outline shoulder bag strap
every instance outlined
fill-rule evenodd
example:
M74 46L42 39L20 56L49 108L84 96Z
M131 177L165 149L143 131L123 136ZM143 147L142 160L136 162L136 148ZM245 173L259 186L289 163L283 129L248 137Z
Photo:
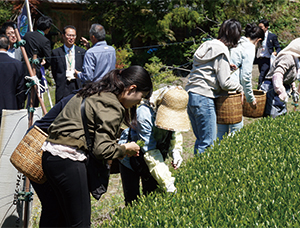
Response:
M81 105L81 115L84 129L85 133L85 135L87 143L88 150L91 154L92 150L92 143L89 133L88 128L86 115L85 108L85 98L83 98Z

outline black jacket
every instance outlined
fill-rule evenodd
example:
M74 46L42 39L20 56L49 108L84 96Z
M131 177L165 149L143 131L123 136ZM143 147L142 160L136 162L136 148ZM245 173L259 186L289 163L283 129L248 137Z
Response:
M68 95L74 90L81 88L81 83L80 79L76 79L74 80L68 81L66 77L66 72L67 68L65 56L66 54L63 46L60 47L52 51L51 60L51 71L56 84L55 99L57 104L63 97L69 96ZM84 58L85 50L77 46L75 46L75 69L79 71L82 71L83 60Z
M42 59L45 58L46 62L44 66L45 70L46 69L50 66L51 56L51 45L50 40L45 37L44 35L37 31L33 31L35 32L29 32L25 34L24 39L26 41L25 48L28 58L33 58L34 50L35 48L37 51L37 56L40 62L41 63ZM36 69L37 75L41 79L41 75L40 70L41 64L38 64Z
M10 57L5 53L0 53L0 82L1 80L0 87L0 121L1 123L2 109L15 110L23 108L26 97L25 93L26 91L25 79L24 78L25 74L24 70L23 65L20 61Z
M266 44L268 48L269 53L272 54L274 52L274 48L277 53L278 54L281 50L277 37L277 36L269 31L268 34L267 38L267 42Z

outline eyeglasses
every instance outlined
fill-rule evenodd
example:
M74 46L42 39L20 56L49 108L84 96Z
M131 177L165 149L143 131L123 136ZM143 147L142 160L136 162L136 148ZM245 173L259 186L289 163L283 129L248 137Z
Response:
M66 34L65 36L68 38L75 38L76 36L77 35Z

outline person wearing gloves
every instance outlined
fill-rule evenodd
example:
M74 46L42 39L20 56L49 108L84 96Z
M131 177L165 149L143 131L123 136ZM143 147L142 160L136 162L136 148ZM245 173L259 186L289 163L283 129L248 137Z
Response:
M137 121L136 125L123 131L118 144L123 144L130 141L138 142L142 140L144 144L141 148L139 157L126 157L120 161L120 170L126 206L137 199L140 194L140 178L142 183L142 188L143 194L147 194L155 190L159 184L166 192L176 192L176 188L174 184L175 179L172 175L164 161L169 154L173 157L172 165L175 169L179 168L182 162L181 151L182 153L182 131L188 131L190 125L187 114L186 108L188 100L188 94L182 87L166 86L154 92L148 101L138 107L137 112Z
M255 50L258 45L264 40L264 32L261 28L254 24L247 24L245 30L245 36L242 36L238 43L237 47L230 49L231 63L236 66L236 70L231 73L231 78L235 80L240 82L243 87L244 94L248 103L249 103L252 108L256 109L256 100L252 88L252 72L253 64L255 56ZM236 131L240 130L243 126L243 119L240 123L232 124L217 124L217 138L222 139L225 133L232 134Z
M136 118L136 105L139 104L142 98L146 98L151 96L152 88L152 82L149 74L142 66L132 66L122 70L112 70L99 81L87 83L65 106L48 129L49 135L42 147L43 152L42 159L42 165L47 181L53 190L57 202L59 202L59 208L54 207L57 205L50 202L42 202L43 208L53 212L63 213L62 220L58 226L63 227L90 227L91 221L91 207L90 194L87 170L89 167L89 162L86 166L87 154L90 160L92 155L87 153L92 153L99 163L106 167L107 160L124 157L126 155L133 155L138 156L140 148L135 142L129 142L123 145L117 144L117 136L122 124L124 123L130 126L130 122L135 122ZM84 109L86 114L87 130L93 143L91 151L89 152L81 111L82 103L83 99L85 99ZM45 224L46 228L51 225Z
M230 19L223 22L219 30L218 38L216 39L204 42L196 51L193 58L193 67L190 73L186 89L189 95L188 108L187 107L188 113L196 139L194 149L194 154L196 155L204 152L205 149L213 144L217 137L217 128L216 111L214 99L220 96L228 94L228 91L233 91L242 92L243 88L238 81L232 79L230 73L230 61L229 48L232 48L236 46L241 36L241 25L236 19Z
M287 113L287 108L286 104L288 99L288 93L292 96L294 102L298 102L299 98L299 94L296 90L295 82L298 77L299 79L300 71L299 73L300 65L299 61L300 55L300 38L296 38L285 48L279 53L273 63L269 72L266 76L262 84L261 89L267 92L267 98L264 116L270 116L274 118L280 115Z

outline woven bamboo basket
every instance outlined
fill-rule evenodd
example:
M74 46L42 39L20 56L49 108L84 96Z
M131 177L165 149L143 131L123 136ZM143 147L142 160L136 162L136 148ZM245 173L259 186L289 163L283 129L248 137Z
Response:
M233 124L238 123L242 121L242 115L243 113L241 99L242 94L230 94L232 95L225 96L221 96L215 99L215 103L217 118L217 123L220 124Z
M262 117L264 113L266 101L266 94L264 91L258 90L253 90L254 95L256 99L257 104L257 108L255 109L251 108L250 104L247 101L246 103L246 99L244 96L243 109L243 116L247 117L256 118Z
M10 158L11 162L17 170L21 172L32 181L41 184L46 181L46 177L44 174L42 167L42 152L41 148L47 137L47 134L40 129L35 125L24 137L18 145L12 154Z

